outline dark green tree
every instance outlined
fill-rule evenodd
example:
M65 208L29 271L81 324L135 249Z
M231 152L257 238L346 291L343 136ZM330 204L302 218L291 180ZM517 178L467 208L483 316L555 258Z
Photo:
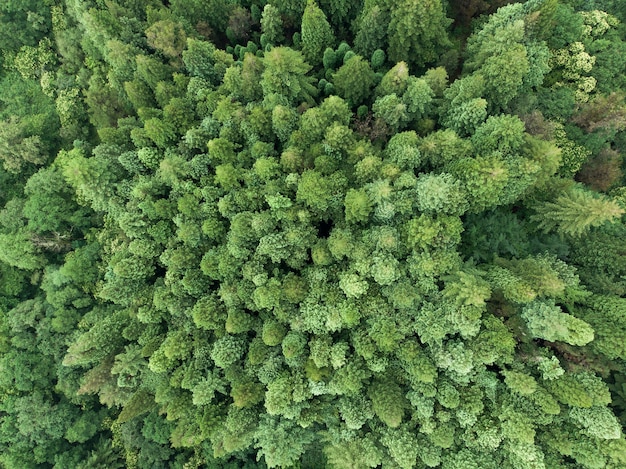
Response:
M323 11L319 8L314 0L307 0L307 4L302 17L301 33L302 35L302 51L306 60L311 64L315 66L320 65L322 54L326 48L334 46L335 38L331 27L327 20Z
M371 89L374 84L374 73L371 69L369 63L359 56L355 55L346 62L333 76L333 81L338 95L347 100L353 108L356 107L369 97Z
M438 0L434 0L426 3L413 0L404 0L400 3L392 2L390 10L390 19L388 29L388 55L390 60L394 62L404 61L413 66L422 67L437 60L451 45L447 32L447 27L452 23L447 17L442 3Z

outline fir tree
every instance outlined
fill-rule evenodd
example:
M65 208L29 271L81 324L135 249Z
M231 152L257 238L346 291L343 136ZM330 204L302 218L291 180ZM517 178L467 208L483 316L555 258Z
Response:
M335 38L331 27L327 20L323 11L319 8L314 0L307 0L307 4L302 17L301 34L302 32L302 51L307 61L313 65L319 65L324 51L327 47L334 47Z
M611 222L622 215L624 211L617 203L604 196L596 195L591 192L582 189L576 188L557 197L554 201L544 202L535 206L535 214L532 218L539 223L539 229L546 231L555 230L562 234L573 236L580 236L587 232L590 228L600 226L607 222Z

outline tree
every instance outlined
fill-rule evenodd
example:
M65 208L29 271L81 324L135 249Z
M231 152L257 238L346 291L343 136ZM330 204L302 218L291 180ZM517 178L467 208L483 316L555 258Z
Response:
M389 427L394 428L399 427L402 421L404 414L404 407L405 403L399 387L391 382L386 382L382 381L375 381L369 389L368 394L372 402L373 409L378 418Z
M375 117L382 119L392 130L397 131L404 127L409 120L409 116L406 105L402 101L395 93L393 93L376 99L372 107Z
M327 14L335 31L346 31L360 11L362 5L358 2L352 2L348 0L320 0L320 6Z
M26 2L20 3L9 2L3 5L1 10L2 14L2 18L0 26L4 32L2 40L2 50L12 51L16 51L22 46L32 46L50 30L51 24L50 10L46 5L42 5L33 0L27 0Z
M626 129L626 109L625 96L613 92L610 96L598 95L591 101L583 105L578 113L573 117L573 121L588 132L593 132L599 129L606 131L620 131Z
M382 77L381 81L376 90L376 94L379 96L383 96L393 94L400 96L405 92L409 81L409 69L406 62L403 61L398 63L393 67Z
M430 110L430 105L434 96L433 90L430 87L425 79L417 79L412 77L403 96L403 100L407 107L407 111L413 120L418 120L427 116Z
M524 124L518 117L514 116L501 115L499 116L490 116L486 121L477 128L472 138L472 142L475 149L480 155L487 155L496 151L506 155L513 155L519 153L524 142L524 132L525 128Z
M228 26L225 31L228 38L234 43L244 43L250 38L250 31L257 21L253 20L248 9L241 7L236 7L232 9L229 17Z
M483 76L479 74L474 74L455 81L449 88L444 91L444 100L440 113L440 120L443 125L453 130L462 136L473 133L478 126L487 118L487 102L483 97L485 86L485 80Z
M302 35L302 51L307 61L311 64L315 66L320 64L323 51L328 47L332 47L336 41L331 27L327 20L323 11L319 8L314 0L307 0L307 4L302 17L301 33Z
M26 79L39 79L56 61L56 56L52 48L49 40L44 39L39 42L38 47L22 46L13 60L13 67Z
M626 349L620 339L624 332L625 324L622 319L622 316L625 306L623 298L605 295L594 295L586 301L586 307L581 310L579 317L591 326L594 332L594 341L589 345L593 350L611 360L626 355Z
M504 202L503 197L510 177L508 168L503 161L493 155L489 157L463 158L451 164L448 168L451 174L461 180L465 187L470 207L471 212L484 210L489 207L494 207Z
M279 11L281 15L285 20L285 26L291 28L296 28L300 24L303 13L307 5L307 0L274 0L273 4Z
M365 469L377 467L380 465L382 458L382 452L377 446L374 441L366 436L362 437L356 437L347 441L342 441L325 447L324 451L332 468L361 469Z
M170 0L169 7L172 12L174 17L181 18L193 26L198 28L203 21L207 22L212 31L217 32L224 32L228 22L229 14L232 6L227 0L211 0L207 2L198 0Z
M150 46L162 52L168 58L178 58L187 45L186 34L181 24L170 20L162 20L154 23L146 30L146 37Z
M313 68L304 61L304 57L300 52L284 47L276 47L266 54L264 60L265 69L262 74L261 87L262 87L265 99L269 101L274 96L280 96L287 100L286 104L290 104L299 105L301 101L311 102L317 91L314 85L314 78L305 75Z
M345 217L347 222L351 222L366 221L372 209L371 203L368 198L367 194L364 190L358 191L351 189L346 193L345 206L346 212Z
M355 108L369 97L371 89L374 84L374 73L371 69L369 63L359 56L355 55L346 62L337 72L333 74L333 83L338 94L349 102L351 107Z
M365 57L369 57L377 50L385 49L387 32L387 28L389 23L389 14L387 10L378 5L374 4L371 8L364 10L360 17L358 30L354 40L355 51Z
M624 89L619 2L530 0L501 7L507 1L276 0L261 2L158 0L36 2L0 1L0 27L6 25L0 78L0 304L0 466L15 469L42 467L191 467L481 468L624 467L626 395L619 365L626 355L626 268L623 182L619 171ZM446 11L460 13L448 39ZM606 193L591 192L578 179Z
M264 457L267 467L283 467L291 465L297 461L304 452L306 445L310 443L312 439L311 434L304 429L285 419L278 421L271 419L265 419L260 425L256 433L257 446L259 450L257 458Z
M468 50L471 55L465 66L468 71L478 71L485 79L486 95L494 109L502 109L521 89L525 76L529 72L530 67L527 49L522 43L524 36L524 21L518 17L520 8L515 6L505 8L500 12L492 17L489 23L468 40ZM502 74L501 72L508 62L510 73Z
M59 168L53 166L41 170L29 178L24 188L25 193L28 197L24 205L23 214L28 220L28 228L37 234L54 233L66 235L74 229L87 228L90 224L88 209L77 207L72 198L73 194L66 182Z
M418 147L419 138L414 131L406 131L395 134L389 141L384 151L385 158L403 170L413 170L422 167L423 163L423 156Z
M286 142L291 134L296 129L298 122L298 115L295 109L290 107L278 105L272 110L272 129L277 136L282 142Z
M533 302L523 308L521 316L525 319L528 329L533 337L537 337L551 341L562 341L574 345L586 345L594 339L594 332L590 325L581 320L561 311L557 306L539 302Z
M0 245L2 249L0 256L0 261L17 268L28 270L34 270L42 267L45 263L45 259L32 241L29 232L20 231L16 233L0 233Z
M614 220L622 215L624 211L617 203L607 198L579 188L575 188L565 193L560 195L553 201L540 203L535 206L535 215L531 218L540 223L538 228L547 231L555 230L560 233L572 236L580 236L592 228Z
M40 165L46 161L47 157L45 153L41 139L38 135L30 136L24 135L24 125L20 124L17 118L14 116L8 120L0 122L0 159L2 159L4 168L8 171L14 173L19 173L24 165L30 163Z
M413 0L405 0L392 5L390 11L390 20L388 28L388 36L389 40L388 53L389 59L394 62L405 61L412 66L423 67L427 64L433 62L451 46L446 30L452 21L446 17L442 3L438 0L434 0L426 3Z
M185 66L191 75L207 80L210 83L217 84L221 78L219 71L216 69L214 55L216 50L212 43L189 38L187 40L187 48L182 52L183 62Z
M278 8L270 4L265 5L261 19L261 29L264 39L261 40L264 41L268 44L279 45L284 39L283 23Z
M417 204L419 209L424 212L439 213L461 214L466 210L468 206L465 194L460 182L456 180L449 174L444 173L439 175L429 174L420 176L417 182L416 187Z

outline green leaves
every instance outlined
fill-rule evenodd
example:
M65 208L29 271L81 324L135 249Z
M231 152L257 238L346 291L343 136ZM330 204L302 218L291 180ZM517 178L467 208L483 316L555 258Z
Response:
M4 234L0 232L0 261L1 261L11 266L26 270L34 270L42 267L45 263L45 258L34 245L31 241L30 234L23 232Z
M220 76L215 67L214 59L215 47L209 42L189 38L187 41L187 47L182 54L183 62L191 75L204 79L211 83L215 84L219 83Z
M460 182L447 173L435 174L430 174L422 175L418 180L416 185L417 203L419 210L429 213L444 213L461 215L467 210L468 205L465 193Z
M367 292L368 288L368 284L366 280L364 280L358 275L354 273L347 273L340 276L339 282L339 286L344 293L348 298L359 298Z
M240 337L226 334L214 343L211 353L211 357L215 363L216 366L225 369L229 367L241 359L245 351L245 341Z
M24 135L24 126L19 123L17 119L15 117L0 122L0 158L3 162L4 169L12 173L19 173L24 165L29 163L39 165L44 164L48 156L44 154L41 138L37 135L31 136Z
M264 38L260 42L266 42L269 44L277 45L284 39L283 24L278 8L268 3L263 9L261 20L261 28Z
M447 278L446 287L443 291L444 296L454 301L457 305L481 307L485 305L485 301L491 297L491 289L489 284L481 278L480 272L469 272L459 271Z
M462 223L458 217L442 215L435 218L423 214L416 218L410 220L405 226L409 246L420 249L437 248L445 248L452 247L460 241L461 232L463 231Z
M521 395L528 395L532 394L536 391L537 387L537 382L533 377L526 374L509 370L503 371L505 378L505 383L512 391Z
M307 170L301 176L297 191L296 200L304 202L308 206L319 216L328 217L328 212L338 210L340 201L337 196L346 182L340 174L333 175L329 177L322 176L319 172L312 170Z
M595 406L590 408L583 408L577 407L572 409L569 414L571 419L583 428L583 432L590 436L602 439L611 439L609 440L619 439L622 435L621 426L612 412L608 408Z
M387 429L381 438L381 442L388 448L391 456L399 466L404 469L411 469L416 466L419 449L418 441L413 431L401 428L399 429Z
M395 133L406 125L405 124L409 121L409 115L407 111L407 107L395 93L393 93L376 99L372 107L375 117L382 119Z
M272 1L188 0L115 2L60 0L53 6L8 0L0 6L0 33L11 33L0 68L0 324L0 466L117 467L288 467L480 469L623 466L621 360L626 354L624 227L618 151L622 146L620 52L622 47L616 2L603 2L606 11L576 12L575 6L532 0L495 9L496 2L448 2L456 20L453 32L442 1L276 0ZM596 82L600 95L577 111L574 106L588 98Z
M173 58L180 56L180 55L187 44L185 32L181 24L170 20L163 20L153 23L146 31L146 37L150 46L160 51L168 57Z
M316 79L306 76L312 67L306 62L302 53L285 47L276 47L264 55L265 70L263 71L261 85L266 101L273 97L281 100L286 99L286 104L298 105L303 101L311 103L318 90L313 84Z
M350 189L347 193L345 199L345 214L346 222L350 223L355 222L366 222L372 210L372 205L367 194L363 189L359 190Z

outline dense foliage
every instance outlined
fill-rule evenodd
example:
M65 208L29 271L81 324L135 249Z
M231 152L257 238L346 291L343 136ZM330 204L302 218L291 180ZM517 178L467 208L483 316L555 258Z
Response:
M8 468L358 468L529 469L626 467L626 234L626 193L622 159L626 146L626 13L623 0L467 0L273 0L6 0L0 3L0 426L0 466Z

